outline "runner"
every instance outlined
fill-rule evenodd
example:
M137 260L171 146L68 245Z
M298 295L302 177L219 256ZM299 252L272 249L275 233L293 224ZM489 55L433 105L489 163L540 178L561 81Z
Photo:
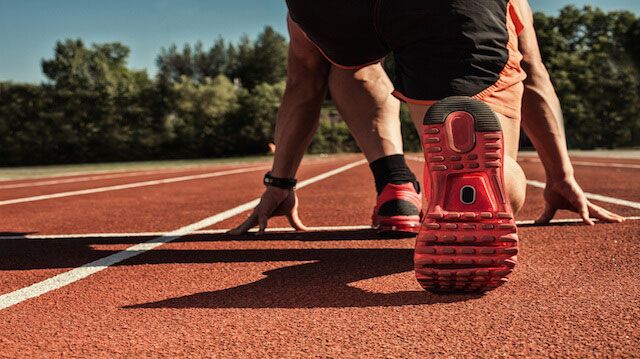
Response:
M524 128L538 151L547 173L546 207L538 220L542 224L552 219L558 209L568 209L578 213L586 224L593 225L592 217L609 222L622 222L621 217L589 202L575 179L567 151L560 105L540 55L531 10L526 0L453 0L445 2L427 2L415 0L388 0L322 1L288 0L290 43L287 86L276 124L276 150L272 171L265 176L266 189L261 202L248 219L231 233L243 233L258 224L263 232L270 216L286 215L296 230L306 229L298 217L295 190L295 173L317 127L320 107L328 87L337 107L369 161L379 194L373 217L373 225L385 230L415 231L420 220L421 205L417 181L404 162L398 114L399 99L407 103L417 129L422 135L426 161L424 186L429 206L417 238L415 261L416 275L423 288L434 291L486 291L501 285L516 263L517 239L514 217L524 203L527 179L516 161L520 126ZM380 65L381 59L391 53L395 57L396 79L395 88Z

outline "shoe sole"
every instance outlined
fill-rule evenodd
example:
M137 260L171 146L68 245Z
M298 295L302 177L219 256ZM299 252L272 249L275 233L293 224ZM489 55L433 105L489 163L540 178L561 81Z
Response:
M504 184L504 140L499 120L493 111L484 103L467 97L450 97L433 105L425 116L423 130L426 172L430 178L431 192L427 213L417 238L414 257L416 278L424 289L434 292L485 292L496 288L508 281L505 277L511 273L517 261L518 245L517 228Z

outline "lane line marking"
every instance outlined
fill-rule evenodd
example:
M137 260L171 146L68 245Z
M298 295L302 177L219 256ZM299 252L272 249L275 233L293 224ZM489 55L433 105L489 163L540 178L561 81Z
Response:
M53 199L67 197L92 194L127 189L151 186L165 184L188 181L204 179L229 175L245 173L267 169L271 166L260 166L258 167L252 167L223 171L206 173L197 175L182 176L169 178L158 180L154 180L102 187L81 190L62 192L44 195L35 196L12 199L0 201L0 206Z
M608 196L601 195L588 192L584 192L586 197L586 198L602 202L624 206L636 209L640 209L640 202L636 202L617 198ZM534 180L527 180L527 184L533 187L544 189L546 186L546 184L542 182ZM411 160L419 162L424 162L424 158L419 157L415 156L406 156Z
M635 164L613 163L601 163L585 161L572 161L572 164L577 165L583 166L602 167L626 168L633 169L640 169L640 165Z
M184 164L157 166L141 167L133 165L129 168L121 168L98 170L77 171L60 173L56 172L52 173L41 173L36 175L20 177L7 177L0 176L0 182L7 182L51 179L63 177L97 175L100 174L115 174L136 171L136 167L139 170L152 171L191 170L216 167L243 166L255 166L270 163L271 159L265 156L264 159L257 158L247 161L214 162L210 163L206 162L191 164ZM329 161L335 161L346 158L346 155L329 156L325 155L312 155L305 159L305 164L315 163L319 161L326 163ZM19 171L25 172L26 168L22 167Z
M63 173L48 174L36 175L32 177L18 177L14 178L10 177L0 177L0 182L24 181L31 180L35 180L49 178L70 177L74 176L89 175L93 175L113 173L120 173L127 172L127 169L121 169L119 170L104 170L88 171L84 172L82 171L78 171Z
M11 189L33 187L62 184L82 182L97 180L111 179L120 178L140 176L158 174L162 174L180 172L185 172L191 169L182 170L184 169L177 169L173 170L162 170L140 171L122 173L98 175L92 176L53 180L47 180L31 182L18 183L14 184L0 185L0 189ZM190 170L196 170L195 168Z
M586 198L602 202L624 206L636 209L640 209L640 203L632 201L601 195L587 192L584 191ZM533 180L527 180L527 184L533 187L544 189L546 186L546 184L542 182Z
M60 173L46 174L34 175L36 176L18 177L14 178L10 177L0 177L0 182L26 181L30 180L47 179L51 179L63 177L82 176L96 175L103 174L114 174L125 173L135 171L135 169L129 168L124 168L120 169L93 170L85 171L77 171ZM150 171L155 170L161 171L162 170L169 170L174 167L150 167L146 169ZM193 166L175 167L176 169L181 168L187 169L192 168L196 168L201 167L197 165Z
M570 162L574 165L594 167L611 167L615 168L636 169L640 169L640 165L636 164L618 163L611 163L597 162L587 161L573 160ZM539 158L526 156L521 156L527 159L527 162L532 161L538 163L542 163Z
M90 276L109 267L158 247L193 232L210 226L252 209L259 203L260 197L253 200L212 216L154 238L150 240L130 247L124 250L60 274L29 286L0 296L0 311L25 301L58 289ZM366 160L359 160L300 182L296 188L300 189L366 163Z
M129 233L123 232L117 232L115 233L98 233L76 234L40 235L24 235L0 236L0 241L5 240L42 240L51 239L55 240L60 239L88 239L111 238L128 238L151 237L161 236L166 232L133 232ZM348 226L324 226L308 227L310 232L341 231L351 231L372 229L371 225L352 225ZM188 234L190 235L223 234L231 229L212 229L210 230L196 230ZM273 228L267 228L267 232L273 233L286 232L295 232L291 227L275 227ZM555 219L550 222L552 224L575 223L581 223L583 219ZM516 225L531 225L535 223L535 220L517 220ZM624 218L628 221L633 221L640 220L640 216L629 216ZM592 219L597 223L601 222L596 219ZM298 232L303 235L306 232ZM252 233L257 231L255 228Z

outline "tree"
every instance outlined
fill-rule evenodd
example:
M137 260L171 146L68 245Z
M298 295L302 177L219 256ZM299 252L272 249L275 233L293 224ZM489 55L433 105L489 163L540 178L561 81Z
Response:
M172 144L172 155L177 156L197 157L217 155L224 155L228 149L230 140L224 130L225 122L229 116L237 111L239 90L234 87L230 80L223 75L219 75L214 79L208 79L202 84L197 83L185 76L178 82L173 85L173 90L176 104L173 112L167 116L167 127L171 134Z
M171 82L178 82L184 76L202 84L208 78L213 78L222 73L232 80L239 80L244 87L250 89L262 83L275 84L283 80L286 76L286 66L288 46L286 39L270 27L265 27L264 31L259 34L255 43L245 34L237 44L228 44L221 38L215 41L212 47L207 51L199 41L193 48L189 44L185 45L180 53L175 45L171 45L168 49L163 48L156 61L159 71L159 76Z
M49 88L52 97L51 106L43 115L61 134L56 136L57 160L65 162L77 161L121 159L131 157L132 145L138 151L146 152L140 146L141 137L150 146L155 144L155 130L160 130L158 124L151 115L149 105L153 104L151 97L154 85L144 71L135 71L127 69L128 48L120 43L94 44L89 49L79 40L67 40L56 44L54 58L42 62L43 71L52 82L44 87Z
M250 91L244 92L239 99L239 108L227 124L226 131L233 139L233 146L229 150L234 154L247 154L266 153L268 144L274 141L274 137L275 121L280 102L284 93L285 83L281 82L273 85L265 83L260 84Z
M615 147L637 144L637 132L640 125L640 103L638 99L640 95L640 74L627 45L631 30L638 20L634 15L628 12L617 12L605 13L598 9L586 7L581 10L569 5L563 9L558 17L550 17L541 13L535 13L535 22L544 59L563 106L569 145L574 148Z

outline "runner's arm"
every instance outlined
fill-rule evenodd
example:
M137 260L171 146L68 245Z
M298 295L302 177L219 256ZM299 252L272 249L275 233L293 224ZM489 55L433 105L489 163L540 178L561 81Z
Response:
M287 178L295 177L302 158L312 139L318 127L320 109L326 93L330 65L294 22L287 18L290 35L286 89L276 119L274 160L271 173L274 177ZM265 190L258 205L249 217L241 224L228 233L234 235L244 234L254 227L259 226L259 234L264 233L268 225L269 218L276 216L285 216L296 230L307 230L298 215L298 199L294 189L284 189L272 186L268 186Z
M573 168L570 161L566 144L563 116L559 100L553 86L548 72L542 60L529 6L523 0L526 21L530 21L530 26L525 26L519 37L519 46L523 57L522 66L528 76L524 83L525 87L522 106L522 125L535 147L544 166L548 179L559 179L573 177Z
M325 97L330 65L318 50L306 37L300 28L288 18L290 41L288 61L286 90L277 116L275 134L275 143L276 147L272 172L275 177L294 178L304 154L317 130L321 106Z
M527 134L533 143L544 166L547 179L546 187L544 191L545 209L536 222L541 223L547 223L553 218L558 209L566 209L578 213L586 224L593 225L592 217L607 222L623 222L624 218L590 202L574 177L574 171L568 154L561 106L547 70L542 60L533 22L531 10L526 0L520 0L524 13L524 21L528 23L519 36L519 47L523 57L522 66L528 75L524 83L525 87L522 106L522 124Z

